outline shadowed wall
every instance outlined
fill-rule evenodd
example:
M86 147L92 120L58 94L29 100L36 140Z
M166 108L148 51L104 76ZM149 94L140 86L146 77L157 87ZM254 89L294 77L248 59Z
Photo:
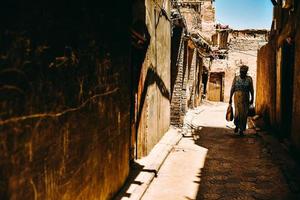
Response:
M96 3L96 1L56 1L32 2L7 1L1 3L0 14L0 124L0 199L71 199L106 199L112 197L124 183L129 171L130 111L130 93L129 89L130 77L130 39L128 33L131 15L130 1L120 1L116 7L114 2Z

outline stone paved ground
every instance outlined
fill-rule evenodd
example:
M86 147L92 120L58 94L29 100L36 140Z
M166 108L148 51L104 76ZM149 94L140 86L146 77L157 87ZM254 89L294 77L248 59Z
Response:
M201 135L199 140L196 141L197 144L206 148L209 150L206 160L205 166L201 173L201 180L200 189L198 195L198 199L226 199L230 200L237 199L264 199L273 200L278 199L282 200L297 199L291 192L280 169L275 163L267 149L263 145L261 138L253 134L249 134L244 137L233 135L232 131L230 130L215 128L205 128L197 133Z
M299 192L297 197L297 194L292 192L281 169L264 144L263 138L252 131L248 131L244 137L234 134L231 129L225 128L232 125L224 122L224 113L227 105L222 104L208 104L203 107L194 111L188 115L186 119L192 126L199 130L187 132L187 137L184 137L171 153L160 170L157 177L152 183L144 196L144 200L152 200L201 199L208 200L221 199L236 200L234 199L249 200L253 199L266 200L287 200L300 199Z

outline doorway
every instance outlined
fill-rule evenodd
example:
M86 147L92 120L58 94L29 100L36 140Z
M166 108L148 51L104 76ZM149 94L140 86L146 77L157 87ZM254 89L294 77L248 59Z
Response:
M285 42L282 48L281 73L282 71L281 78L281 109L282 107L281 114L282 123L281 132L281 136L285 138L289 138L291 133L291 126L293 106L293 85L294 73L293 75L294 69L294 64L295 60L294 55L295 48L294 44L290 44L286 42Z
M210 73L208 88L208 100L217 102L221 102L224 101L224 72L214 72Z

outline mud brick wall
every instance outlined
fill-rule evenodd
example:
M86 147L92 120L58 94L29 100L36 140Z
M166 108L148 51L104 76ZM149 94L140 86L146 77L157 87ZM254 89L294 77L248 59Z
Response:
M180 43L179 50L175 52L172 52L172 54L177 54L177 58L174 62L176 73L172 73L172 80L173 86L171 104L171 124L177 127L181 127L183 124L183 120L186 113L189 108L193 108L200 105L201 101L201 96L202 80L203 60L198 54L198 50L194 47L191 40L187 40L181 39Z
M130 100L129 96L130 58L130 40L128 34L130 19L130 1L120 1L118 7L108 2L100 4L93 1L83 2L75 1L69 2L54 1L32 2L9 1L1 2L0 13L0 142L0 199L51 199L55 200L60 199L70 200L83 199L108 199L122 186L129 172L129 144Z
M168 130L170 125L170 118L171 80L170 76L171 68L171 24L169 17L171 14L171 2L162 0L154 1L136 0L134 8L134 23L142 24L143 30L143 35L147 35L148 43L142 62L137 67L138 74L137 79L138 84L137 87L135 103L136 107L136 114L137 114L135 123L136 127L137 153L136 152L138 158L146 156Z
M289 8L283 8L280 4L274 7L274 11L273 22L276 21L276 27L273 26L270 35L270 40L268 44L262 47L259 51L258 66L259 64L258 75L259 75L257 85L257 110L263 115L267 122L270 121L271 126L280 138L290 139L293 148L296 149L296 152L300 152L299 119L300 115L299 106L299 45L299 38L300 23L299 19L300 13L300 4L298 1L294 1L293 13Z
M211 1L204 1L203 3L202 1L201 14L201 35L203 35L206 39L210 41L212 37L215 33L215 21L216 23L215 14L215 10L214 3Z
M275 125L276 111L275 113L276 97L276 72L275 55L274 44L270 43L264 46L260 49L258 53L257 64L257 81L256 90L257 88L256 95L256 113L264 117L264 121L269 125Z
M188 79L186 97L187 95L187 107L190 108L194 108L196 105L196 101L198 97L199 86L198 81L199 62L199 58L197 54L197 49L189 49L189 61L188 70L189 68L188 75Z
M193 33L198 31L201 27L200 13L194 10L194 8L190 8L184 7L180 9L180 11L185 20L187 28L188 31Z
M178 52L172 52L177 54L178 53L178 59L176 59L175 64L177 71L177 73L173 74L174 83L171 102L171 123L172 125L180 127L182 125L183 121L181 110L182 110L181 105L182 107L182 96L183 80L184 72L186 68L186 53L187 43L182 39L181 38L179 50Z
M191 60L189 49L188 43L185 49L183 61L184 65L183 69L182 82L181 99L181 104L180 109L181 107L180 114L181 118L183 119L186 112L187 112L188 108L188 85L190 65L189 65L191 62L190 58Z
M300 14L300 4L298 1L297 4L297 19L296 28L297 28L295 40L295 56L294 77L294 84L293 91L294 89L293 100L292 129L292 140L294 145L298 151L299 153L300 151L300 125L299 121L300 117L300 105L299 107L300 101L300 51L300 22L299 18Z
M203 87L202 82L203 64L203 58L196 54L196 69L195 74L194 91L194 107L200 106L200 105L202 101Z
M197 51L194 49L190 49L189 52L189 69L187 89L187 102L188 108L193 108L194 104L194 94L195 89L194 87L195 77L195 73L197 69L196 68Z

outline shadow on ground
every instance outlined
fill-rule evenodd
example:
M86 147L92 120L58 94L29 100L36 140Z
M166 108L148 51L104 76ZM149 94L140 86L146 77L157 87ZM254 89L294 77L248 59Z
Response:
M271 155L270 151L266 146L260 135L251 133L241 136L234 134L232 130L224 128L205 127L201 127L193 131L192 137L197 145L208 149L208 152L204 168L199 170L198 176L200 177L199 187L196 199L201 200L226 199L230 200L237 199L262 199L271 200L278 199L287 200L300 199L299 191L292 191L290 186L287 183L281 169Z
M123 188L121 189L113 199L116 200L120 200L124 198L130 198L132 194L133 191L134 193L135 186L139 186L143 184L143 182L139 181L136 180L140 173L145 172L154 173L156 177L157 173L157 171L155 170L145 169L145 167L136 162L133 162L131 165L130 173Z

